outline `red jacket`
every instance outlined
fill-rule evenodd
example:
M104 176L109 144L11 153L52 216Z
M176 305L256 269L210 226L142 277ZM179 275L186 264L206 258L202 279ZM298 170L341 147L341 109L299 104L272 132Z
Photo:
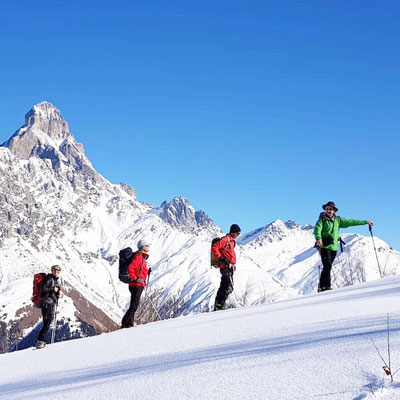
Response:
M236 264L236 254L234 249L236 244L234 238L229 234L228 234L224 237L223 237L217 242L212 246L212 251L215 257L218 259L221 257L228 259L231 264ZM229 238L229 243L227 247L226 246L228 241ZM226 247L226 251L224 252L225 248Z
M147 253L137 252L134 256L129 266L127 271L132 281L129 284L129 286L137 286L146 287L146 281L148 274L148 267L146 261L149 256Z

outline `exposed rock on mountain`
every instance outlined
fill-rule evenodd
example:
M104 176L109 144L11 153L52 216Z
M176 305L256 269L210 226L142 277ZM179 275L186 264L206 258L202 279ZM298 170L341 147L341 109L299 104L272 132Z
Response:
M194 233L203 228L214 230L215 226L212 220L202 211L197 211L192 207L187 199L183 197L175 197L171 202L166 201L162 203L160 207L161 211L159 216L170 225L175 228L183 230L190 233Z

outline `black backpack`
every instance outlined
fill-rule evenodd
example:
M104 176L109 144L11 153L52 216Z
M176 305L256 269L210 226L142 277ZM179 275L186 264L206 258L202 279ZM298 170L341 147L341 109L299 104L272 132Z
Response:
M126 247L128 248L122 249L119 253L119 279L121 282L129 284L131 280L128 274L128 268L135 254L130 247Z

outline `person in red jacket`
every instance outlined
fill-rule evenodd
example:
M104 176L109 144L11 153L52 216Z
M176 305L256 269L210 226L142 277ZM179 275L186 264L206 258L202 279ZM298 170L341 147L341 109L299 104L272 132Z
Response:
M134 255L128 269L128 273L132 282L129 283L129 290L131 294L131 300L129 308L123 317L121 327L124 328L134 327L134 316L139 304L141 295L146 285L146 281L149 271L146 261L149 257L148 253L150 249L150 243L146 240L140 240L137 245L139 250Z
M214 311L221 310L223 307L228 296L233 290L233 274L236 268L236 254L234 249L236 244L235 239L240 235L241 229L237 224L233 224L230 228L230 232L212 246L212 253L218 260L221 276L221 282L217 293L214 307Z

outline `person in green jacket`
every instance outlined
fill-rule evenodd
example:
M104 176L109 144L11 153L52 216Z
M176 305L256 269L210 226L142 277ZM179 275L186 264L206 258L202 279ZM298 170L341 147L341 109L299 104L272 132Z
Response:
M333 201L330 201L322 206L325 212L321 213L314 229L314 234L316 241L316 246L319 250L321 257L323 268L319 282L318 291L331 290L331 281L330 274L332 266L338 250L339 234L339 228L346 228L352 226L365 225L367 224L373 226L373 221L349 219L342 218L336 215L337 209Z

